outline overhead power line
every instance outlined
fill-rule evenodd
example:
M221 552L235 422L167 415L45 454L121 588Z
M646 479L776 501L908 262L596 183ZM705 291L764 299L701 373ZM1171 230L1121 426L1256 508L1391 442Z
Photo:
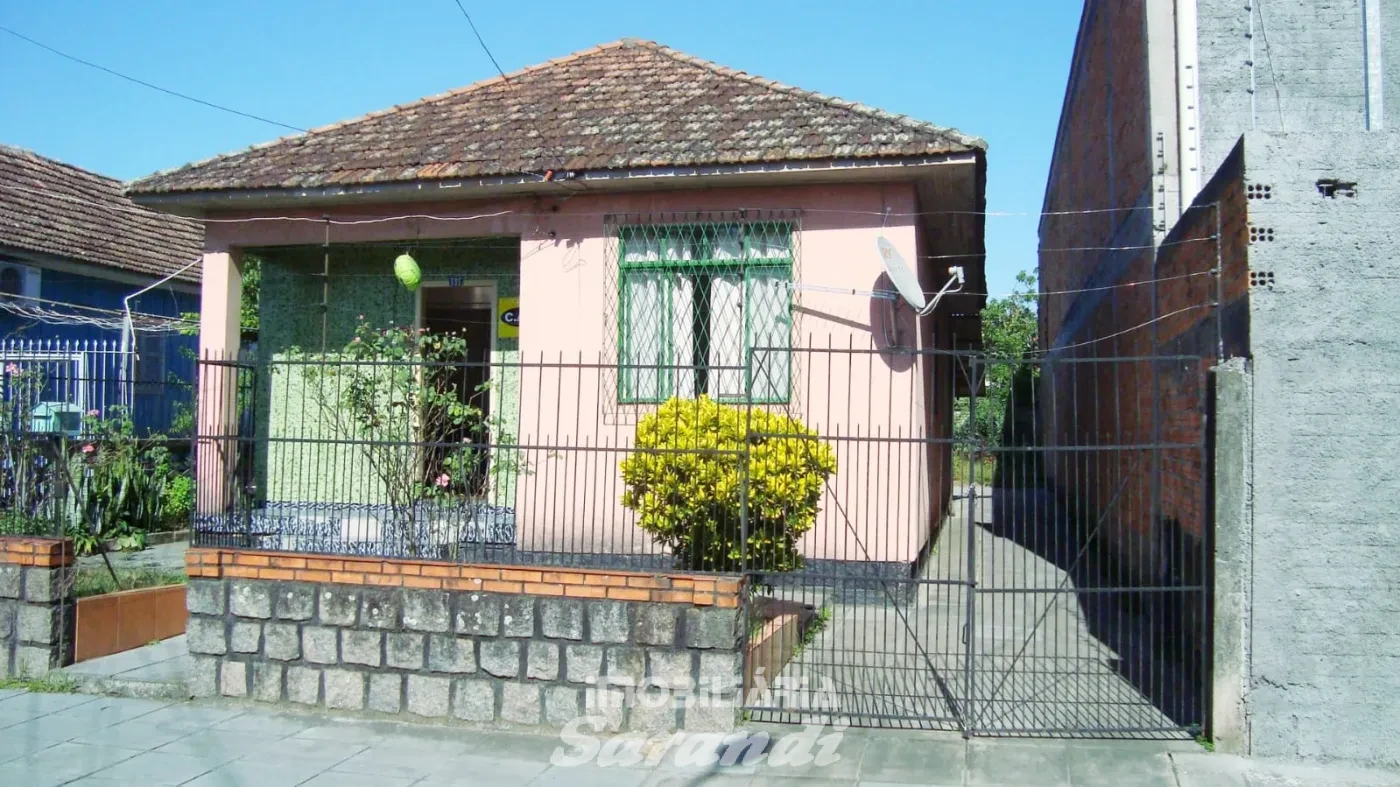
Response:
M502 69L482 37L479 32L461 0L455 0L457 6L468 23L479 44L488 57L495 68L505 82L509 85L509 79Z
M179 98L228 113L298 132L306 132L306 129L208 101L133 77L96 63L69 54L0 24L0 30L60 57L103 72L127 81Z

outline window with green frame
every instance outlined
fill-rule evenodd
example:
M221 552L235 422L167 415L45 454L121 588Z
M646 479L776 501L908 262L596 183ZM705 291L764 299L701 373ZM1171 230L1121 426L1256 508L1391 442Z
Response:
M706 393L716 399L744 400L749 393L756 402L787 402L790 396L792 323L792 225L783 221L736 224L688 224L627 226L619 230L619 401L631 403L663 401L674 396L687 398Z

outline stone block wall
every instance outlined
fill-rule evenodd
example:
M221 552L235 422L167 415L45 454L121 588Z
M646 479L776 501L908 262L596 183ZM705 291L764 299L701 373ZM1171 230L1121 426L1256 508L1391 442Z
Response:
M51 670L71 663L73 656L74 601L72 595L74 555L71 540L61 539L0 537L0 675L42 676Z
M559 727L580 716L602 716L613 730L730 729L736 721L741 659L740 579L727 577L667 576L579 569L522 569L369 558L318 558L314 556L197 549L188 552L188 645L196 661L189 690L196 696L225 696L348 710L507 726Z

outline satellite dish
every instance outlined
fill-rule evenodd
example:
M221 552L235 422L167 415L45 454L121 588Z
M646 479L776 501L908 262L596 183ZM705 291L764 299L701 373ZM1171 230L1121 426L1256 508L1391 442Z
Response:
M901 255L885 237L881 236L876 240L881 261L891 282L906 301L917 311L922 312L927 304L923 290L916 274L906 263Z

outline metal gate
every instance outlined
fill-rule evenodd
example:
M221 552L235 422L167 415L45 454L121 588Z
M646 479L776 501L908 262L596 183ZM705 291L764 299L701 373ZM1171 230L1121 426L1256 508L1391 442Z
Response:
M1208 566L1210 550L1207 362L1192 356L994 359L968 352L794 349L801 387L782 408L835 450L839 470L827 480L816 524L802 542L807 559L799 571L771 572L750 563L745 708L754 721L800 722L836 717L857 725L957 730L969 735L1190 737L1202 731L1208 693Z

